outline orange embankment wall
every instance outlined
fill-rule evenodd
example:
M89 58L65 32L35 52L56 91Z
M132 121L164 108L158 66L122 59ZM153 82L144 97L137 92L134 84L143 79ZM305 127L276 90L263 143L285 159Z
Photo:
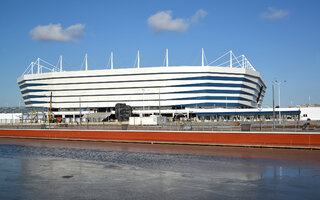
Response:
M202 144L232 145L257 146L306 147L315 147L320 148L320 133L245 133L241 132L237 133L234 132L230 133L220 133L198 132L174 132L140 131L94 131L70 130L13 130L7 129L5 130L0 130L0 137L30 138L53 139L87 140L116 141L139 142L158 142L171 143Z

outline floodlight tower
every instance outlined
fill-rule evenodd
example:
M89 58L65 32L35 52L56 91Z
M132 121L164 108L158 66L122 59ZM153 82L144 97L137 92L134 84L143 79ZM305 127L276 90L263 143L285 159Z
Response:
M281 113L280 108L281 108L280 104L281 100L280 93L280 87L282 83L286 83L286 80L282 81L280 81L276 80L271 83L278 85L278 91L279 105L279 123L281 123Z

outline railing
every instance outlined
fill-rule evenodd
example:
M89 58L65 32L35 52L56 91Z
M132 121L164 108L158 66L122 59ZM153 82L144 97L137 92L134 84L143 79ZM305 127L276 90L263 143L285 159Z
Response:
M4 123L0 124L0 129L59 129L92 130L150 130L173 131L214 131L212 132L220 131L227 132L234 131L238 132L241 131L264 132L320 132L320 121L286 121L281 123L277 122L274 126L272 122L258 122L260 121L250 122L246 121L240 122L198 122L184 121L168 122L157 125L130 125L126 122L121 123L115 122L107 122L93 123L91 122L75 123L19 123L16 121L11 121L8 123Z

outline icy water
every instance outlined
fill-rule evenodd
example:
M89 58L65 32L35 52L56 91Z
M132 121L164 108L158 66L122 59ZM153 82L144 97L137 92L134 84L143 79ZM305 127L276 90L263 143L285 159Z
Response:
M153 199L320 199L320 151L273 149L256 149L221 147L208 147L186 146L139 144L126 144L82 142L0 139L0 199Z

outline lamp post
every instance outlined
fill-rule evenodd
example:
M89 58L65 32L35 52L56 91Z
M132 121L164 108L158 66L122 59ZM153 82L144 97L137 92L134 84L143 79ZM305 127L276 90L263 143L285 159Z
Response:
M144 110L144 93L145 89L142 89L143 93L143 112Z
M226 110L227 108L227 95L226 97Z
M260 124L260 131L262 131L262 119L261 112L262 108L260 107L258 108L259 112Z
M272 81L272 92L273 106L273 122L272 131L274 131L275 125L275 112L274 97L274 85Z
M82 119L81 115L82 117L81 108L82 110L81 105L81 96L79 96L79 109L80 112L79 115L80 113L79 118L80 123L79 121L81 127L82 123L82 121L81 123Z
M277 85L278 85L278 91L279 105L279 125L281 122L281 114L280 107L281 109L280 102L281 102L280 99L281 101L280 94L280 86L282 83L286 83L286 80L282 81L281 81L276 80L272 82Z
M52 98L53 100L52 94L52 90L49 95L44 95L47 97L49 97L49 108L48 117L47 117L49 125L49 130L50 128L50 121L53 121L52 112Z

